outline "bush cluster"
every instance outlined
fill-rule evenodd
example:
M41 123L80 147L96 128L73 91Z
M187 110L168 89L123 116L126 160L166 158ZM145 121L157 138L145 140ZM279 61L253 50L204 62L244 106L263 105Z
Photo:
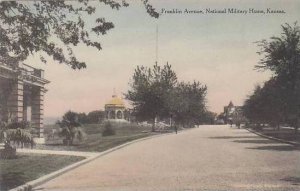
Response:
M111 136L116 134L116 132L114 128L113 128L111 123L110 122L106 122L108 123L105 123L103 133L102 131L102 136Z

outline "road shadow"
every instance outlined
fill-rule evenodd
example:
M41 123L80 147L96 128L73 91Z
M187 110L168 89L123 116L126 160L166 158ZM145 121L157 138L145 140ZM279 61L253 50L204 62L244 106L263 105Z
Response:
M289 182L293 185L300 185L300 177L287 177L280 180L283 181Z
M236 139L251 138L259 138L257 136L253 136L249 135L251 136L223 136L209 137L211 139Z
M277 144L277 142L266 139L251 139L249 140L235 140L232 142L241 143L246 143L261 144Z
M266 146L250 147L246 148L248 149L263 150L278 151L300 151L300 148L295 146L289 145L273 145L271 146Z

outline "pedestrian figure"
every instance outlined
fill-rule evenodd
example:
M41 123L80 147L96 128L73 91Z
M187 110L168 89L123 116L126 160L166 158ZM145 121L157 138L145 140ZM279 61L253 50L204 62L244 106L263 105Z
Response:
M177 129L178 131L177 125L174 125L175 131L177 135Z
M237 122L236 125L238 128L239 130L241 125L240 122Z
M51 131L51 135L50 136L52 140L54 139L56 131L56 129L52 129Z
M33 139L32 137L30 140L30 145L32 150L35 144L34 140Z

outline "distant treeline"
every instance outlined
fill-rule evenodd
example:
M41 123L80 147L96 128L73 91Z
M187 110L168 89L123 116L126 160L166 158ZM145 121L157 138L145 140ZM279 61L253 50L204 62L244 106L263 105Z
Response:
M69 115L73 115L76 119L78 123L84 124L88 124L101 123L105 118L105 111L100 110L96 110L88 113L80 112L68 111L65 115L68 113Z

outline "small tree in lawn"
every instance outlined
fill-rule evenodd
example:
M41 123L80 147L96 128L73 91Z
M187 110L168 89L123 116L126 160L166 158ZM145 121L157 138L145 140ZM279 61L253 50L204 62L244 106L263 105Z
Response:
M81 128L80 129L81 125L78 121L78 117L77 113L71 111L67 111L69 112L65 113L61 121L59 121L56 123L60 126L61 130L60 135L64 137L63 143L66 145L73 145L73 142L75 138L78 138L79 141L82 141L84 137L84 133L82 129Z

